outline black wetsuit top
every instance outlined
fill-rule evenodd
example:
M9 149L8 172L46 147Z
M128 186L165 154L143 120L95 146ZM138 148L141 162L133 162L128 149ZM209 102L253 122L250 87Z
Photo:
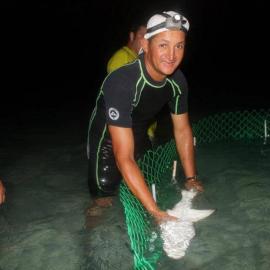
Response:
M146 70L144 63L143 54L135 62L121 67L108 75L105 79L102 85L96 101L96 105L92 113L89 126L88 143L88 155L90 163L89 171L91 176L89 176L90 191L92 190L90 181L97 183L98 189L102 189L106 192L106 188L102 188L102 182L106 183L106 179L101 180L100 171L106 171L103 167L114 162L110 136L108 130L108 125L110 125L127 128L132 128L134 136L135 150L135 156L137 157L145 151L146 140L148 140L147 129L152 122L159 111L167 104L172 114L181 114L187 112L187 95L188 89L186 80L182 72L178 69L170 76L169 76L161 82L157 82L151 79ZM105 165L101 165L102 160L108 160Z

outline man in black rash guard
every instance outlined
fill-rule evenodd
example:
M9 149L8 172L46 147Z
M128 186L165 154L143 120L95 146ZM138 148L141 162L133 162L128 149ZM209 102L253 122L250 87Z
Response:
M193 144L193 137L188 115L188 106L187 102L188 88L185 77L181 71L177 69L183 58L186 34L189 28L189 23L183 15L173 11L152 15L147 24L147 32L142 47L143 52L135 62L120 68L108 75L105 79L101 87L90 119L87 148L89 163L88 183L91 195L94 201L94 206L105 207L111 204L111 196L116 195L121 179L125 181L132 193L138 198L149 213L159 221L163 219L174 219L165 212L159 209L154 200L145 182L143 175L136 162L151 146L147 134L147 128L153 121L158 112L167 104L170 108L174 134L177 148L186 178L186 189L194 188L203 192L203 186L197 178Z

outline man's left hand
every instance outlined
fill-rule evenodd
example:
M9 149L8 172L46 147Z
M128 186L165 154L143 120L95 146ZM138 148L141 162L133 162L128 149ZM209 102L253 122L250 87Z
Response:
M189 179L191 180L187 180L185 183L185 187L187 190L194 189L195 189L200 192L203 192L204 190L202 183L202 182L196 179L197 180L193 179Z

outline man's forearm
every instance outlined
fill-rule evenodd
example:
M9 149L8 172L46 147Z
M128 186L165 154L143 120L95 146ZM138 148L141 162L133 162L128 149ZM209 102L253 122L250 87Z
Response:
M196 168L195 157L193 141L193 137L191 128L186 128L183 132L179 132L175 131L175 138L177 150L180 157L180 158L184 171L186 177L190 177L196 175Z
M134 160L130 159L117 159L117 164L122 175L125 181L129 188L139 201L143 204L147 211L153 214L159 210L148 187L142 174L137 164Z

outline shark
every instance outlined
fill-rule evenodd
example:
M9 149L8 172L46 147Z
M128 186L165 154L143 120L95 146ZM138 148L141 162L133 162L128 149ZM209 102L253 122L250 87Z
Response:
M163 222L159 225L160 227L161 237L163 241L163 248L167 255L169 257L173 259L180 259L185 256L187 248L189 247L191 240L196 236L195 230L194 223L199 221L209 216L214 213L215 209L211 209L203 210L192 209L192 200L198 193L195 189L187 190L182 189L181 192L182 198L172 209L168 209L167 212L169 215L177 217L177 221L167 221Z

